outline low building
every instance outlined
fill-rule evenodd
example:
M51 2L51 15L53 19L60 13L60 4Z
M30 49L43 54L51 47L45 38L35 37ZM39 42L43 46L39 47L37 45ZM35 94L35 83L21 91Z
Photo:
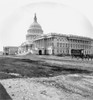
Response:
M3 47L3 54L6 55L14 55L18 53L18 47L10 46L7 46Z
M0 51L0 55L3 55L3 51Z

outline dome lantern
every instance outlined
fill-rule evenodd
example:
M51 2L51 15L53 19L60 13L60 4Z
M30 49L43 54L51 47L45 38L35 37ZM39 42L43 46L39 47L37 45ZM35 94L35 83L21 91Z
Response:
M35 12L34 18L34 22L37 22L37 19L36 14Z

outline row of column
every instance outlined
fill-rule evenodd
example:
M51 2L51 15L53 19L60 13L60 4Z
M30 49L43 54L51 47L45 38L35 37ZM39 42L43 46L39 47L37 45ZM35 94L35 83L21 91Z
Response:
M20 47L19 53L22 53L27 52L31 50L33 45L31 44L29 45L25 45Z

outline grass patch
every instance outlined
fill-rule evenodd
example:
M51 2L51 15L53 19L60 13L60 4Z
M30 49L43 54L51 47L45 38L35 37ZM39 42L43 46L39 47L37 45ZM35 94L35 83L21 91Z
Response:
M21 75L22 77L26 76L24 77L50 77L62 74L72 74L76 73L89 74L93 72L91 71L90 71L80 68L82 69L80 69L76 67L74 67L70 65L71 66L67 65L69 66L63 65L57 65L44 62L40 61L36 61L28 59L24 59L12 58L7 58L3 57L1 58L0 59L0 72L11 73L17 73ZM2 73L4 74L0 74L0 79L12 78L16 78L17 76L10 75L6 74Z

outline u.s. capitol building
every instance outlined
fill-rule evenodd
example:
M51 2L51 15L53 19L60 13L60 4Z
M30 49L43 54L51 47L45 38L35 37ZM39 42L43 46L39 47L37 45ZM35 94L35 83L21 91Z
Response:
M43 32L42 28L38 22L37 23L37 18L35 13L34 20L34 21L31 25L27 31L26 37L26 41L19 46L18 50L18 54L25 54L29 53L36 54L43 54L56 55L60 54L69 55L71 54L71 50L74 49L82 49L84 54L93 54L93 39L87 37L72 35L61 34L55 33L43 34Z

